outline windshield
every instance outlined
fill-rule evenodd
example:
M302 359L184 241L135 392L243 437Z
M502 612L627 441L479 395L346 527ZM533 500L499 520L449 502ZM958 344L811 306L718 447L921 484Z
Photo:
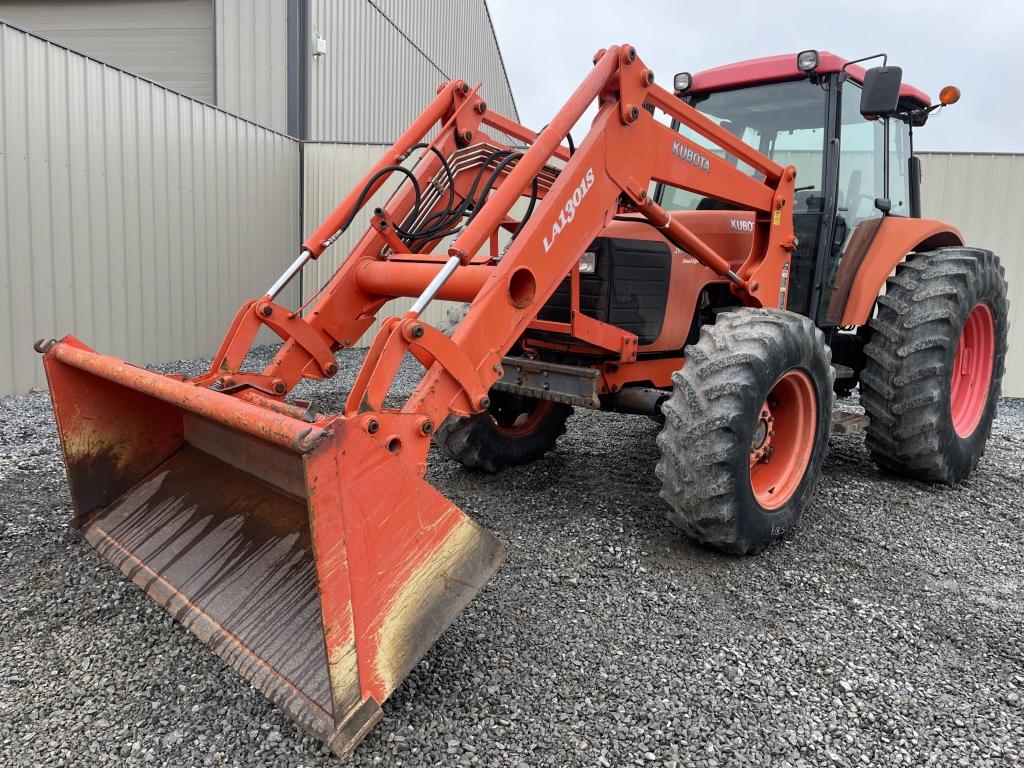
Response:
M822 164L827 103L827 92L819 85L806 79L754 86L686 97L689 104L751 146L784 166L793 165L797 170L797 191L794 212L809 211L821 212L823 206L822 183ZM735 207L694 193L665 186L661 203L670 210L698 210ZM747 174L761 178L754 170L686 127L673 124L674 128L689 139L725 159Z

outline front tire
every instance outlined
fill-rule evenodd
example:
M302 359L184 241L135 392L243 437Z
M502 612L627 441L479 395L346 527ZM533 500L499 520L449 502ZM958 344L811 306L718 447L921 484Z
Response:
M433 441L443 454L469 468L491 473L496 473L510 466L523 465L542 458L566 431L566 422L573 412L572 406L494 390L489 391L490 404L486 412L466 417L450 416L435 433ZM446 322L439 329L451 337L468 312L469 304L460 304L448 311Z
M984 250L959 247L909 255L888 282L885 295L879 297L877 316L871 320L872 340L866 347L867 363L861 377L861 401L870 420L865 442L876 464L887 472L919 480L957 483L970 476L984 452L998 404L1007 348L1008 306L1003 268L994 254Z
M573 411L571 406L544 400L492 390L489 395L491 403L486 412L463 418L450 416L434 436L434 442L444 454L470 468L494 473L511 466L522 465L539 459L553 447L566 430L566 422Z
M740 309L721 314L715 324L703 326L698 342L685 350L686 365L673 376L674 390L663 409L667 422L657 441L662 454L656 470L662 484L661 497L669 504L669 519L695 541L734 554L755 554L793 529L815 496L828 446L834 381L830 350L812 320L790 312L764 309Z

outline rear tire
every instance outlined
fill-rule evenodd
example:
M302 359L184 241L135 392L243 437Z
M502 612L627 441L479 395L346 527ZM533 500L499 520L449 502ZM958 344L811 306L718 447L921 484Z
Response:
M997 257L989 251L959 247L909 255L888 282L885 295L879 297L877 316L871 320L872 340L866 347L867 363L861 378L861 401L870 419L865 442L876 464L885 471L919 480L957 483L969 477L984 452L998 404L1007 348L1008 308L1004 272Z
M699 342L685 349L686 365L673 375L674 391L662 408L667 421L657 440L662 456L655 471L662 482L661 497L669 504L668 518L694 540L733 554L755 554L796 527L816 492L828 446L834 381L830 350L812 320L790 312L764 309L740 309L721 314L715 324L702 327Z

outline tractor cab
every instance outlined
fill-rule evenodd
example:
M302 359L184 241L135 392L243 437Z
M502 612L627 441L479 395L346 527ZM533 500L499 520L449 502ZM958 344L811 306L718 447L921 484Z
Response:
M793 218L798 244L792 258L789 309L814 318L822 326L831 325L827 311L840 261L858 227L886 216L920 217L919 164L913 153L913 127L923 124L932 108L927 94L900 81L900 68L883 66L867 70L828 52L807 51L797 54L761 58L676 77L674 90L685 102L782 166L793 165L797 170ZM731 204L679 188L664 186L656 190L656 197L669 211L735 209ZM672 124L681 134L751 175L759 176L754 170L684 125Z

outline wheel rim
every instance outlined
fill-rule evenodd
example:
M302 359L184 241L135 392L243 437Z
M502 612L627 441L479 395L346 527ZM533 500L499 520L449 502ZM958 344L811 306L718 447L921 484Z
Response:
M801 484L811 459L817 428L817 397L812 379L802 370L793 369L783 374L770 391L756 419L750 453L750 482L755 499L761 507L770 510L777 509L789 501Z
M995 325L991 310L985 303L978 303L968 315L960 336L953 362L950 396L950 405L953 427L959 437L966 438L974 433L986 409L991 382L994 358L995 340Z
M509 414L507 409L501 409L500 413L488 412L497 431L504 436L515 439L524 437L534 432L544 421L552 410L553 402L544 400L538 400L531 410L527 411Z

